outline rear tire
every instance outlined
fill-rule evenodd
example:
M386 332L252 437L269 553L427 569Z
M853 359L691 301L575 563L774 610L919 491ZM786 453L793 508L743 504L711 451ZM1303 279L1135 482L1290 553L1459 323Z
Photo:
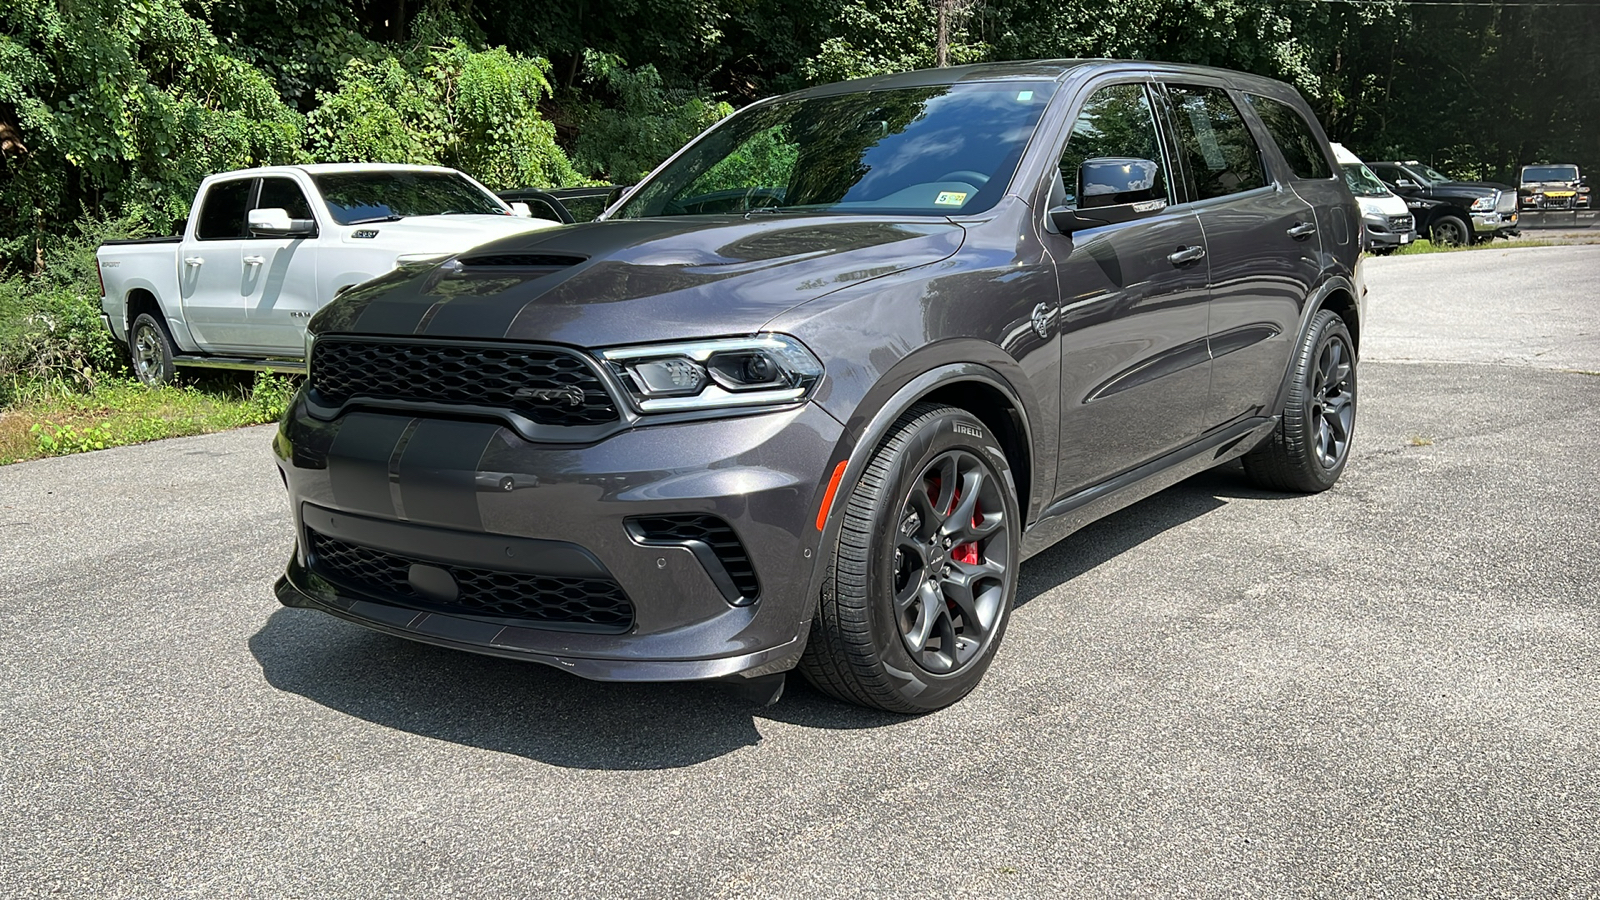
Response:
M152 388L161 386L171 382L176 374L173 360L174 350L172 342L163 323L149 313L141 313L135 320L129 334L129 350L134 371L139 381Z
M1021 529L1014 481L1003 450L984 424L964 410L924 402L904 413L870 460L860 480L848 497L840 497L843 519L800 670L821 691L848 702L899 713L925 713L953 704L977 686L999 647L1015 595L1020 557Z
M1242 458L1246 473L1257 486L1273 490L1313 493L1326 490L1336 483L1348 459L1354 431L1357 394L1356 359L1350 332L1339 314L1325 308L1317 312L1295 356L1293 379L1278 425L1268 439Z
M1430 239L1434 244L1444 246L1459 246L1470 245L1473 239L1473 232L1466 222L1457 216L1447 215L1441 217L1430 226Z

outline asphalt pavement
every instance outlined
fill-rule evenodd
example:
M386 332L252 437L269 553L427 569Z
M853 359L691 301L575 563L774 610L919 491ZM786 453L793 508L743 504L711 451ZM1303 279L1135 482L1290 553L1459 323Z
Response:
M1204 474L1089 527L1024 566L1019 605L997 662L975 695L941 713L910 719L838 705L796 682L778 706L759 709L709 685L596 685L547 668L409 644L309 611L280 609L269 590L291 548L287 508L265 427L7 466L0 480L0 896L145 897L1600 897L1600 490L1600 306L1600 245L1480 251L1372 260L1355 455L1338 487L1314 497L1257 492L1232 470Z

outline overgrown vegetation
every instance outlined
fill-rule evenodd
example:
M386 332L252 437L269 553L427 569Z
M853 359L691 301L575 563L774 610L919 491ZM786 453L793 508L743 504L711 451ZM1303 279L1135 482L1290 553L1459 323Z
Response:
M1292 82L1311 100L1332 136L1367 158L1418 158L1459 176L1508 180L1519 164L1560 160L1600 171L1600 57L1591 47L1600 27L1598 6L1485 1L1472 4L1322 3L1288 0L573 0L558 3L488 0L12 0L0 5L0 405L7 428L26 409L46 417L23 431L41 448L80 449L142 432L74 426L72 417L108 396L132 410L118 350L100 325L92 249L102 238L164 232L184 217L199 179L212 172L270 163L349 160L437 163L460 167L494 188L635 181L690 137L747 102L808 84L934 65L940 8L947 14L949 61L1112 56L1204 63L1253 71ZM219 405L242 403L230 390L200 386ZM751 165L779 164L782 159L753 146Z

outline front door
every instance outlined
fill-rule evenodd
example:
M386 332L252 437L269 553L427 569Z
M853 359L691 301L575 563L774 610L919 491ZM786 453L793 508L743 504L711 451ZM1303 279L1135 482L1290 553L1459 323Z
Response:
M1145 219L1062 234L1041 235L1055 263L1061 299L1055 318L1062 337L1061 431L1057 494L1064 497L1194 441L1209 390L1210 368L1206 345L1208 293L1204 235L1192 209L1171 204L1165 211ZM1060 159L1059 178L1044 206L1091 206L1078 181L1080 163L1097 157L1155 161L1158 184L1174 202L1172 170L1157 129L1149 88L1141 83L1109 84L1093 91L1075 120Z
M276 355L298 356L303 352L305 323L320 306L316 290L316 240L314 236L292 238L256 236L247 243L243 254L246 317L251 345L260 351ZM300 186L288 176L263 177L253 209L284 208L291 219L316 220Z

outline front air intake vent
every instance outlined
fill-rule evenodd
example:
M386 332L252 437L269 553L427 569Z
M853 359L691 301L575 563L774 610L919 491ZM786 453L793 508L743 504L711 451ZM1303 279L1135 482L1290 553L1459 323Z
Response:
M685 546L692 551L730 604L741 606L755 602L759 595L759 583L751 561L742 543L729 524L716 516L700 514L676 514L670 515L637 517L626 520L625 526L635 540L645 544Z
M500 254L484 254L462 257L458 260L461 265L468 268L485 268L489 267L508 268L543 268L548 269L565 268L580 264L586 260L582 257L559 255L515 253L502 253Z

